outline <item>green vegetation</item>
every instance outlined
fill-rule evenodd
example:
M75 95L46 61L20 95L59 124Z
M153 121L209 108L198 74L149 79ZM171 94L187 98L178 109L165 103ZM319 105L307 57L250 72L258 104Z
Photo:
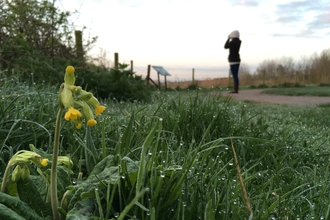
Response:
M252 73L247 66L243 63L240 68L240 78L242 82L246 85L251 85L262 84L270 86L273 85L287 84L287 86L295 86L296 84L300 84L304 85L313 83L314 84L329 84L329 78L328 78L330 67L330 48L326 48L318 53L313 54L309 57L304 57L300 60L297 61L290 57L283 57L279 59L263 60L258 66L256 70Z
M313 86L307 86L305 87L296 87L292 88L268 89L265 90L261 93L272 94L280 95L297 96L330 96L330 89L329 87L321 86L323 87Z
M10 1L0 1L0 70L3 70L2 74L10 78L12 74L20 81L40 84L55 85L59 85L64 76L62 68L72 64L79 72L77 81L81 86L92 91L100 98L113 98L119 101L142 101L146 102L150 100L150 89L144 85L142 78L130 70L127 70L127 65L123 64L117 69L109 69L101 65L95 65L95 63L101 63L100 59L88 57L88 53L95 43L98 37L93 37L86 39L76 39L74 25L69 22L72 12L63 12L53 6L50 1L38 0L14 0Z
M138 76L133 72L129 69L127 64L119 64L118 70L114 68L109 71L100 71L95 73L91 72L86 72L79 75L85 79L81 87L87 87L91 89L99 98L106 99L113 99L119 101L131 101L129 102L140 101L147 102L151 100L151 94L154 88L146 86L144 81L141 76Z
M89 133L78 130L70 123L64 120L61 127L59 155L69 157L72 161L73 166L67 166L61 162L58 167L58 196L61 214L67 219L232 219L249 218L250 214L247 208L238 179L231 148L232 143L236 151L242 175L253 213L254 219L286 218L291 219L329 219L330 198L329 179L329 146L328 131L330 124L329 108L325 107L301 107L295 106L261 105L250 103L238 103L222 97L219 89L205 91L199 89L192 91L154 92L151 102L119 102L109 99L102 102L108 108L97 119L97 124L91 128ZM0 112L1 116L1 135L0 173L2 178L9 159L20 150L31 150L49 160L49 165L43 168L36 165L29 166L30 176L24 179L19 179L16 183L9 181L4 192L0 193L0 218L13 219L52 219L52 212L48 198L47 179L52 161L54 127L58 105L57 88L45 85L25 83L16 80L16 75L2 81ZM209 95L218 91L220 96Z
M221 96L221 88L207 90L193 87L188 91L152 91L143 84L143 80L132 72L124 64L110 70L92 63L85 54L96 39L84 41L83 57L78 56L68 21L69 13L59 11L46 1L13 1L0 1L0 44L0 97L0 180L1 184L0 201L0 219L141 219L145 220L192 219L248 219L251 215L247 204L251 204L254 219L330 219L329 158L329 129L330 121L329 106L309 107L266 105L238 102ZM77 71L76 82L102 99L106 109L96 120L89 108L91 97L94 105L100 106L93 95L74 85L74 78L66 77L66 85L62 84L60 100L58 92L64 75L63 66L74 65ZM329 95L327 87L304 87L296 88L267 89L266 92L278 93L286 91L286 95ZM292 65L291 60L287 65L271 65L267 62L259 68L260 77L272 73L275 79L288 73ZM309 70L312 82L326 77L326 72L318 70L318 61L310 66L287 75L290 80L307 77L303 70ZM82 111L90 127L81 124L77 108ZM236 169L232 147L236 150L240 170L240 176ZM75 97L74 106L70 96L76 92L81 94ZM320 55L326 61L328 50ZM240 184L238 176L243 179L245 188ZM244 198L242 189L247 191L248 198Z

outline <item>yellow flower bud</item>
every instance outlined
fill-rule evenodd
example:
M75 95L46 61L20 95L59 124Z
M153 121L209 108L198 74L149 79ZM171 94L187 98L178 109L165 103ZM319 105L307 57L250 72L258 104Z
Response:
M20 165L17 165L13 171L11 177L12 182L17 182L21 177L22 173Z
M90 107L85 101L79 100L79 101L75 103L80 106L81 106L82 110L82 112L86 121L87 121L87 125L89 126L93 126L98 123L94 120L94 115Z
M63 165L69 168L71 168L73 166L73 162L72 161L69 157L65 156L58 156L58 164L59 166Z
M88 127L89 126L93 126L97 124L96 120L92 119L89 119L87 122Z
M82 122L80 121L74 121L78 123L75 123L76 130L77 128L78 130L81 129L82 125Z
M30 171L27 165L25 165L21 170L21 177L23 180L27 180L28 179L30 175Z
M75 71L74 67L73 66L69 66L66 68L66 72L64 78L64 82L69 85L74 85L75 81L74 71Z
M89 103L88 104L94 108L95 115L97 116L103 112L106 108L105 106L101 106L98 100L93 96L85 102Z
M75 70L73 66L68 66L66 69L66 73L71 74L73 74Z
M103 112L106 108L105 106L100 105L95 108L94 109L95 115L97 116Z
M47 166L48 164L48 160L49 159L45 158L41 160L40 164L43 166Z
M85 101L90 105L94 108L94 109L101 104L99 102L93 95L89 100Z
M86 90L82 90L81 89L80 94L78 98L84 100L85 101L87 101L94 96L93 95L91 92L84 91Z
M60 94L60 101L64 107L68 109L69 108L73 106L74 102L73 96L72 93L72 86L65 84L64 84L63 88Z
M73 163L71 159L69 157L65 156L59 156L58 159L58 166L61 166L71 174L72 173L74 172L70 169L73 167Z

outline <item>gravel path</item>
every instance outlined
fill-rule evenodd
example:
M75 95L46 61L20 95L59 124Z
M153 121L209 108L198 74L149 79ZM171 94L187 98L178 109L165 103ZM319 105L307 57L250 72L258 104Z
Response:
M324 104L330 103L330 97L305 96L285 96L279 95L263 94L261 93L262 89L254 89L252 90L240 90L238 94L232 94L228 92L223 92L223 95L230 96L236 100L246 100L263 103L279 104L290 105L307 105L311 106L315 105Z

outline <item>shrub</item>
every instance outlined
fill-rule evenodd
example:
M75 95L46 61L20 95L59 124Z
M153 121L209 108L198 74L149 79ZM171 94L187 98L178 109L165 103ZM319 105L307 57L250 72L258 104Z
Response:
M330 83L320 83L319 86L322 87L330 87Z
M119 64L119 69L111 69L109 73L106 69L98 67L93 68L95 69L86 70L82 77L83 77L83 87L88 87L95 92L98 97L102 99L108 99L106 98L114 99L118 101L139 101L146 102L150 101L151 95L151 87L146 86L144 81L141 76L137 76L134 72L126 69L128 65L126 64Z
M258 88L269 88L269 86L265 84L262 84L258 85Z
M190 84L187 89L190 90L196 90L198 87L198 85L196 84Z
M84 65L85 61L76 55L76 50L73 38L73 27L69 22L70 12L62 12L49 1L33 0L26 1L16 0L10 1L0 1L0 22L1 20L0 37L1 52L0 61L0 69L5 70L5 69L12 70L21 74L20 78L26 81L30 79L32 74L34 82L39 83L45 82L53 84L60 82L63 77L62 70L63 66L71 65L78 66ZM85 49L85 54L96 40L96 36L87 41L84 40L83 45Z

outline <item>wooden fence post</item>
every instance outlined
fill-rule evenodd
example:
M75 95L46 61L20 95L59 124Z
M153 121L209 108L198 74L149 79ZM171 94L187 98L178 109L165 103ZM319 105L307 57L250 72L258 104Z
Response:
M165 74L164 78L165 80L165 90L167 90L167 76Z
M117 69L118 69L119 64L118 59L119 55L118 57L118 53L115 53L114 56L114 68Z
M146 80L146 84L149 85L150 73L150 65L148 65L147 75Z
M75 40L77 56L78 59L83 59L83 53L82 38L82 31L78 30L76 30L75 33Z
M160 75L158 71L157 73L158 79L158 86L159 90L161 87L160 80L160 76L158 75Z
M192 84L195 85L194 71L194 67L192 70Z

